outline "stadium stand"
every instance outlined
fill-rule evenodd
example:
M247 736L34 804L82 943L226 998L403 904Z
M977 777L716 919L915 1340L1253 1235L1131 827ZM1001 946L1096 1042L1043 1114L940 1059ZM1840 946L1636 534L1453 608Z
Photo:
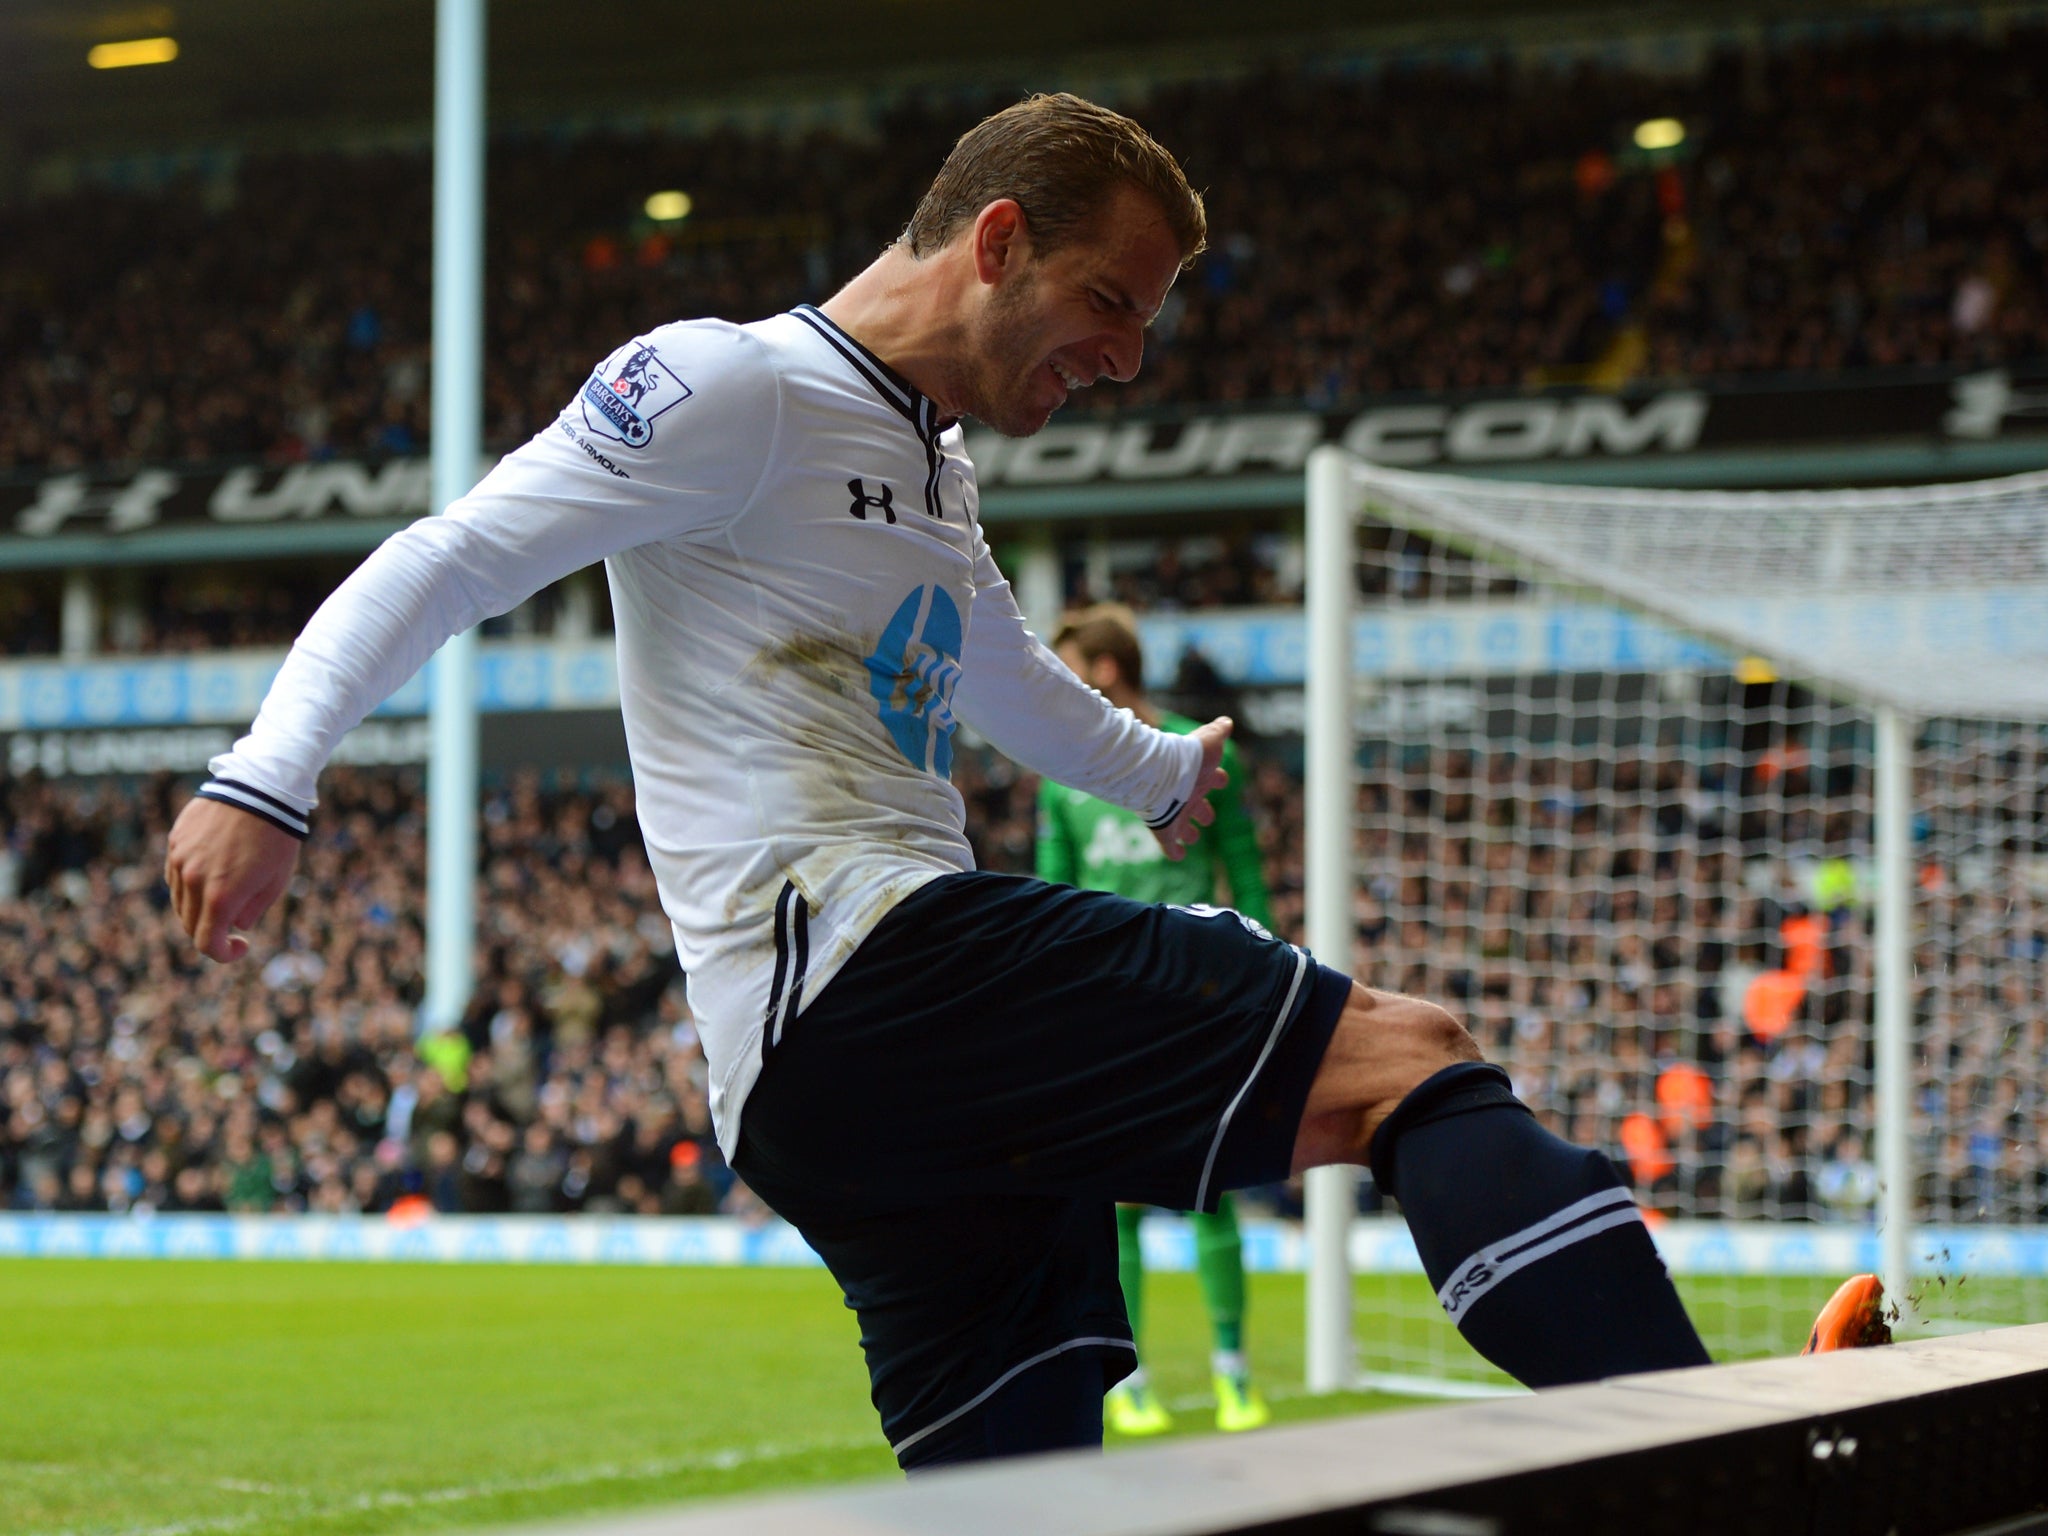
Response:
M1744 858L1739 827L1773 816L1828 818L1828 800L1799 781L1787 794L1754 764L1704 778L1675 752L1615 764L1611 790L1594 755L1558 754L1515 763L1495 789L1469 754L1409 763L1365 791L1368 856L1384 862L1360 902L1373 982L1466 1001L1482 1044L1558 1127L1631 1163L1650 1203L1694 1213L1867 1220L1876 1192L1869 1143L1867 892L1821 909L1809 889L1814 862ZM2029 964L2012 967L1992 1006L1981 1006L1990 957L1964 952L1921 969L1916 1007L1935 1026L1921 1085L1948 1172L1930 1173L1920 1201L1926 1217L2033 1222L2048 1214L2048 1174L2040 1155L2048 1113L2038 1082L1988 1079L1989 1063L2007 1049L2037 1060L2048 1043ZM2044 918L2038 897L2024 890L1992 911L1981 895L1939 888L1940 870L1930 867L1932 922L1948 934L1997 929L1996 947L2040 945ZM1809 1005L1802 985L1781 1018L1751 988L1759 973L1809 974L1826 1005ZM1497 835L1499 827L1571 825L1570 849ZM1659 865L1654 902L1635 889L1631 844ZM1994 810L1987 795L1935 813L1958 827ZM1562 990L1536 976L1575 975Z
M409 1197L443 1211L751 1213L712 1140L701 1065L625 785L548 792L530 775L501 786L485 804L486 980L460 1033L414 1040L424 894L419 785L396 776L339 771L328 781L324 834L290 900L276 950L259 969L203 968L176 939L158 872L175 798L168 781L62 787L15 779L6 786L7 853L0 860L0 966L0 1206L33 1210L386 1211Z
M259 971L201 966L178 941L159 881L162 840L181 792L167 779L79 784L12 778L0 793L0 1207L383 1211L410 1194L446 1211L752 1212L710 1138L702 1069L623 780L599 776L558 787L521 773L485 799L480 987L461 1036L414 1041L425 874L417 780L401 773L337 769L274 953ZM1367 982L1451 999L1553 1128L1609 1150L1650 1205L1689 1215L1867 1223L1875 1201L1867 1056L1868 952L1850 939L1869 894L1851 895L1817 939L1800 924L1804 869L1743 858L1744 827L1851 814L1852 788L1817 774L1773 775L1758 760L1707 782L1675 751L1604 767L1597 751L1522 761L1492 783L1470 755L1407 761L1360 793L1367 856L1379 869L1357 904L1358 972ZM2048 1096L2035 1078L1996 1075L2000 1055L2048 1056L2035 966L2008 967L1988 1006L1966 1007L2000 964L1983 945L2048 950L2048 904L2023 890L1992 914L1970 890L1934 888L1933 932L1958 936L1953 963L1922 965L1915 1008L1932 1032L1920 1065L1924 1128L1919 1215L1940 1222L2048 1221ZM1035 779L986 750L961 752L955 773L983 868L1031 869ZM1301 789L1280 743L1250 744L1248 785L1281 931L1302 937ZM1749 981L1805 943L1830 976L1825 1012L1782 1031L1745 1008ZM1647 826L1668 874L1661 915L1612 873ZM1490 828L1569 824L1577 851L1548 864L1543 840L1488 836ZM1936 812L1959 827L2010 807L1962 794ZM1482 869L1491 896L1475 910L1473 882ZM1291 1212L1296 1191L1265 1194Z
M1467 64L1393 67L1368 59L1154 88L1144 115L1208 191L1214 247L1161 316L1145 378L1082 403L1102 412L1173 402L1330 404L1393 392L1521 385L1597 374L1695 379L1995 363L2048 355L2040 78L2048 30L2030 23L1992 33L1879 31L1712 53L1688 72L1648 73L1583 57L1545 65L1476 53ZM426 439L428 163L423 151L250 155L143 192L89 183L0 212L0 469L417 453ZM978 106L909 96L876 117L867 135L816 131L791 139L727 128L696 138L588 134L502 139L492 150L487 438L502 448L543 426L620 336L683 315L754 318L827 293L894 236L922 181ZM1682 119L1685 143L1657 156L1616 137L1641 119ZM689 187L697 211L682 225L654 225L639 210L650 189Z

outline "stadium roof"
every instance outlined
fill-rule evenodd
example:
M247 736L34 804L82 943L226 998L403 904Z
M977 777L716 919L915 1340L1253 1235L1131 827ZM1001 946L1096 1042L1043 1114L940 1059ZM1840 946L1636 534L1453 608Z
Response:
M938 0L752 0L741 6L682 0L490 0L490 100L494 123L674 110L706 97L772 91L781 82L862 87L898 78L997 78L1172 53L1299 47L1306 39L1345 33L1361 41L1487 41L1566 26L1590 36L1734 24L1754 19L1905 8L1897 0L1423 0L1117 0L1036 0L1005 6ZM313 141L423 127L430 120L433 4L416 0L0 0L0 175L53 155L128 153L222 143ZM156 35L175 36L180 54L169 67L90 70L85 57L93 45Z

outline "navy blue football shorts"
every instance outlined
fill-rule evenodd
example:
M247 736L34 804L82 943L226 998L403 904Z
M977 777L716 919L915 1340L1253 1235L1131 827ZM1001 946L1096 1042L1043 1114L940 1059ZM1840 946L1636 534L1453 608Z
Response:
M1350 990L1350 980L1225 909L1168 907L1006 875L972 872L935 879L896 906L770 1050L743 1113L737 1172L822 1255L859 1317L877 1411L905 1468L1074 1442L1054 1429L1045 1445L1020 1443L1008 1423L1020 1382L1077 1381L1099 1441L1101 1395L1136 1363L1117 1272L1114 1202L1213 1211L1224 1190L1284 1180L1309 1088Z

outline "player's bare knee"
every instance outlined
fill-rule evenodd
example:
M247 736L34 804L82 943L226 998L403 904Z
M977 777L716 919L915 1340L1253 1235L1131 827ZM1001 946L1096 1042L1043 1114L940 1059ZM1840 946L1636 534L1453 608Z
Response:
M1462 1022L1448 1010L1436 1004L1423 1003L1427 1016L1419 1028L1424 1038L1421 1044L1422 1053L1435 1058L1437 1068L1458 1063L1483 1060L1483 1054L1477 1041Z
M1447 1065L1482 1059L1478 1043L1455 1015L1441 1005L1419 998L1393 994L1372 994L1371 1027L1394 1048L1410 1070L1421 1073L1416 1082Z
M1356 1153L1362 1157L1363 1143L1380 1120L1412 1090L1437 1072L1456 1063L1482 1059L1477 1042L1450 1011L1426 1000L1355 986L1310 1092L1305 1119L1322 1122L1322 1139L1328 1139L1339 1125L1350 1127L1339 1138L1357 1142Z

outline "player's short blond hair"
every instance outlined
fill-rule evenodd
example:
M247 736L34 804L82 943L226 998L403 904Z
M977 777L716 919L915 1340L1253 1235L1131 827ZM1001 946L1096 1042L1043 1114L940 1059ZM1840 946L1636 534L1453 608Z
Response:
M1105 655L1116 662L1124 684L1138 688L1143 686L1144 666L1136 616L1131 608L1119 603L1103 602L1066 614L1054 635L1051 647L1057 651L1072 646L1090 666Z
M1131 185L1155 199L1181 249L1183 268L1207 246L1205 206L1173 156L1132 119L1068 93L1036 94L983 120L959 139L917 208L902 238L919 259L947 245L992 202L1009 197L1022 207L1036 253L1044 254L1081 237L1118 186Z

